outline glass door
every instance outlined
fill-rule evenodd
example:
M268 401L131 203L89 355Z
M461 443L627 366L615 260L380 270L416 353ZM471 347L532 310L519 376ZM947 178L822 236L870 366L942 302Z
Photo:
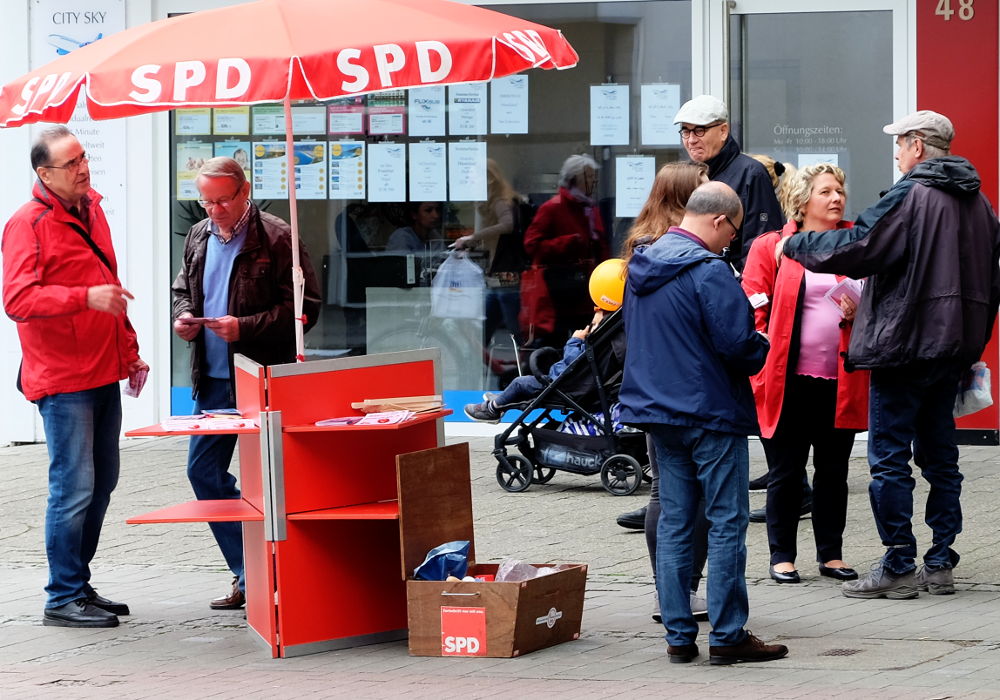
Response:
M880 191L889 188L895 176L892 140L882 133L881 127L911 109L907 53L909 25L906 2L822 3L757 0L729 3L723 36L729 35L721 55L728 55L728 78L727 89L734 136L747 154L761 153L798 168L821 160L837 164L846 172L849 195L847 216L852 217L876 201Z

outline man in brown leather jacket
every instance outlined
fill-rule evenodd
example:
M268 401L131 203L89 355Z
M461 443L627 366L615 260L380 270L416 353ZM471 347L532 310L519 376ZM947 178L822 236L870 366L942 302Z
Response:
M291 234L286 222L259 209L249 200L250 186L242 167L233 158L212 158L200 169L197 184L201 197L199 201L208 216L189 230L186 238L181 269L172 286L174 333L192 343L191 364L195 411L235 407L233 353L240 353L263 365L295 361ZM236 443L236 435L195 436L190 439L187 473L198 500L240 498L235 476L228 471ZM242 535L240 523L213 523L209 524L235 580L231 592L209 603L212 609L237 609L245 604ZM305 280L303 311L307 331L315 324L320 308L320 289L305 249L301 250L301 264Z

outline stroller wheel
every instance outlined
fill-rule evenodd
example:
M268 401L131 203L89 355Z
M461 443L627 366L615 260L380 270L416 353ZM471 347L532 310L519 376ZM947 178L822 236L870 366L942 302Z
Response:
M532 483L545 484L551 481L557 469L541 465L536 465L534 468Z
M601 480L604 487L611 494L619 496L634 494L642 482L643 474L642 467L636 459L626 454L616 454L608 458L604 463L601 470Z
M499 456L496 473L497 483L506 491L514 493L525 491L532 483L533 468L531 463L523 457L515 455Z

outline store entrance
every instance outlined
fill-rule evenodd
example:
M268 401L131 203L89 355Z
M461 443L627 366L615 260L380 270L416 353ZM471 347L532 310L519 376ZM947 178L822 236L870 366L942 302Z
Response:
M882 133L881 127L907 111L905 52L901 57L895 31L901 3L865 3L869 9L826 11L807 3L792 4L772 2L739 2L728 17L729 103L734 134L746 153L767 155L798 168L820 161L833 162L846 172L849 197L846 215L852 218L876 201L881 191L889 187L896 176L892 141Z

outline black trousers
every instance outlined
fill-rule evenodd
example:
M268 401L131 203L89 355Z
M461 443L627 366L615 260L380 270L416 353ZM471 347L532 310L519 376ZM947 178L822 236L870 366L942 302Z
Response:
M834 428L837 381L800 375L791 375L786 384L782 411L774 437L762 440L769 471L766 511L768 538L772 564L795 561L797 552L796 542L805 473L809 452L812 446L814 468L812 517L818 563L841 559L843 534L846 525L848 465L856 431Z

